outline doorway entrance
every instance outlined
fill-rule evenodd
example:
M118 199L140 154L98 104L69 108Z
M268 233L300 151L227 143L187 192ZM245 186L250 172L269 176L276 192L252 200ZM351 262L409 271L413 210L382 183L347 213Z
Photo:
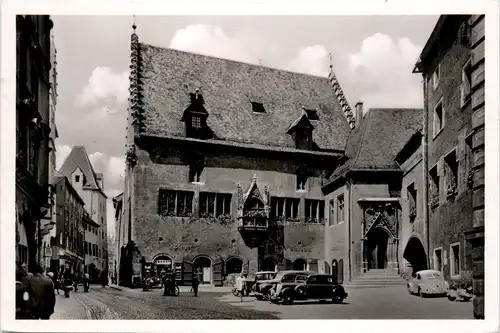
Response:
M239 258L233 257L226 261L226 275L233 274L238 274L242 272L243 265L243 261Z
M410 264L412 268L412 273L415 273L421 270L427 270L427 256L424 248L420 240L416 237L411 237L408 241L403 254L403 258L407 260Z
M304 271L307 269L307 262L303 259L298 259L293 262L293 270Z
M212 267L211 260L207 257L203 256L195 259L193 263L193 275L196 274L201 285L202 284L211 284L212 282Z
M386 269L388 266L388 259L387 252L389 240L389 234L384 230L380 228L373 228L367 236L367 256L366 260L367 260L368 269Z
M164 255L160 255L155 258L153 262L154 262L156 276L161 279L163 275L167 273L167 271L171 270L173 266L173 262L171 258L168 256Z
M332 266L331 264L332 269L331 274L335 282L338 280L338 264L337 260L333 259L332 262Z
M268 258L264 260L262 269L260 270L263 271L276 271L276 265L274 261L272 259Z

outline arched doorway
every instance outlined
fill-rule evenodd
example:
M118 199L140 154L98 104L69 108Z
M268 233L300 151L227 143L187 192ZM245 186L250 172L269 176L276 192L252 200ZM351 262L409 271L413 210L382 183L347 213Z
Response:
M343 259L340 259L338 265L337 283L342 284L343 282Z
M303 259L296 259L293 263L293 270L304 271L307 269L307 262Z
M336 282L337 279L338 281L338 263L336 259L333 259L332 262L332 269L331 274Z
M240 258L234 257L230 257L226 262L226 275L233 274L238 274L242 272L243 266L243 262Z
M272 259L268 258L264 260L262 269L260 270L263 271L276 271L276 265L274 261Z
M408 241L404 251L403 256L410 264L412 268L413 273L423 270L427 269L427 256L424 248L420 240L416 237L411 237Z
M367 261L368 269L383 269L387 268L388 264L387 252L389 240L389 235L384 229L380 228L374 228L367 234Z
M153 262L155 267L155 272L152 274L154 274L159 278L161 278L165 273L173 268L173 262L171 258L169 256L165 255L159 255L154 258Z
M202 284L211 284L212 280L212 263L210 259L205 256L201 256L196 258L193 262L193 275L196 274L201 285Z

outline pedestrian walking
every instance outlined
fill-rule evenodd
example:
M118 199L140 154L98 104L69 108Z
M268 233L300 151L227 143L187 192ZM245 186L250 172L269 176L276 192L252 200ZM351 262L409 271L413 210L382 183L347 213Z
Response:
M28 307L28 303L29 295L23 283L27 276L21 267L20 263L16 263L16 319L29 319L31 316Z
M244 272L242 272L239 277L236 278L235 286L240 296L240 302L243 302L243 297L244 291L246 284L246 279L243 273Z
M194 294L195 297L197 297L198 291L199 281L198 276L197 274L193 274L192 283L192 290Z
M54 312L55 302L56 302L53 282L50 278L43 275L43 269L38 263L35 267L35 274L26 278L23 283L23 286L28 294L27 307L32 319L40 319L47 320Z

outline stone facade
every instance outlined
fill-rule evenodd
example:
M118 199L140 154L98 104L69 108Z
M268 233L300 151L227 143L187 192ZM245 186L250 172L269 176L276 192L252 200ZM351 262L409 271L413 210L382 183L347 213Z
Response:
M424 96L427 122L426 127L428 135L424 137L424 147L428 147L428 152L424 152L424 159L428 159L428 173L429 215L430 261L431 267L442 271L448 281L460 284L471 284L474 279L473 290L476 295L474 303L474 314L476 318L484 318L484 135L484 15L442 15L423 51L416 69L424 75Z
M16 15L17 49L16 114L16 261L20 263L27 263L29 271L33 270L34 266L37 262L43 265L42 240L43 220L49 212L50 206L48 193L49 177L49 150L50 122L49 94L50 84L49 74L51 66L50 56L51 52L50 34L53 24L49 16Z

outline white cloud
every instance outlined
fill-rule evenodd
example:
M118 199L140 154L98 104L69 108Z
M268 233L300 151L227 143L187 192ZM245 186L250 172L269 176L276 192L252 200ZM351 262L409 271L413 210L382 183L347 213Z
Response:
M328 52L324 45L314 45L302 48L298 53L296 57L291 60L287 69L297 72L320 76L328 76Z
M384 34L377 33L363 40L359 51L349 56L348 73L346 74L351 82L353 95L365 103L365 109L372 107L422 107L422 100L421 77L411 73L422 47L414 44L407 38L402 38L396 41Z
M172 39L169 47L185 51L234 60L246 62L252 62L255 60L246 44L225 34L221 28L217 26L197 24L198 25L190 25L183 29L177 31Z
M112 100L116 103L124 103L128 97L128 87L129 81L128 79L129 73L126 71L119 73L115 73L108 67L96 67L89 78L88 83L77 97L75 103L75 107L82 107L94 105L101 101L105 101Z
M104 190L121 188L123 185L124 179L125 161L125 157L121 156L109 156L103 153L99 152L95 152L91 154L90 153L89 158L96 172L103 173L104 183Z
M72 148L68 145L62 145L56 144L56 168L58 171L61 167L63 163L71 151Z

